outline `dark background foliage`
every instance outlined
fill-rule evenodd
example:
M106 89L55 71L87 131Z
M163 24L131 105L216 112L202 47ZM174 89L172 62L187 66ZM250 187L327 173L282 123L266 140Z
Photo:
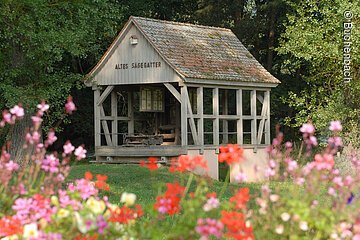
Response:
M58 129L60 140L70 139L79 143L84 142L90 149L93 144L93 94L90 88L85 88L81 80L97 62L131 15L230 28L261 64L282 82L272 93L272 124L279 123L288 126L283 128L288 138L298 139L297 127L304 121L312 120L321 129L325 129L328 120L337 118L349 123L345 128L349 130L359 127L359 105L356 100L360 88L358 82L354 81L344 88L341 82L342 38L343 11L350 8L354 14L353 22L359 24L358 7L355 1L315 1L253 0L100 0L2 0L0 6L0 108L7 108L19 102L32 110L39 100L44 99L51 104L50 114L46 116L45 128L52 126L58 121L63 111L63 105L67 96L72 94L79 111L67 119ZM355 80L359 75L359 57L354 55L359 50L354 43L353 71ZM359 39L358 30L354 30L352 35L355 42ZM347 100L342 93L346 90ZM356 134L351 137L358 139Z

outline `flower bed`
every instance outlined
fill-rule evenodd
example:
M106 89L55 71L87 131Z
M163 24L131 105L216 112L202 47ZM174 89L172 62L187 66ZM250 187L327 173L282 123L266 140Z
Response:
M231 186L232 196L224 199L224 193L228 186L227 180L219 192L213 192L209 190L210 179L193 174L198 168L207 169L207 162L200 156L182 156L171 161L171 166L167 169L172 173L182 174L186 180L178 182L170 182L157 189L157 195L150 207L140 205L135 202L137 197L134 193L122 192L117 204L111 203L105 195L110 189L105 175L86 172L84 177L69 183L63 182L69 173L71 160L79 161L87 156L84 146L73 146L69 140L64 145L62 155L46 151L57 139L54 131L50 130L44 142L40 141L40 127L43 115L50 107L42 101L33 119L33 126L26 135L26 148L29 153L25 158L21 167L11 159L6 147L3 147L0 162L0 238L5 239L200 239L348 239L360 240L359 206L358 195L360 179L358 175L343 176L334 166L335 160L334 156L342 145L341 138L337 135L342 129L340 121L331 122L329 129L332 134L325 149L311 157L313 148L317 146L314 127L310 123L304 124L300 130L303 134L304 141L303 146L304 150L294 156L291 142L283 143L283 135L279 133L268 150L270 156L266 173L269 181L264 182L260 192L251 194L248 188L241 186L246 177L246 172L236 178L239 183L238 187ZM219 161L229 165L241 163L243 159L243 149L236 145L229 145L220 148ZM25 114L21 106L16 106L9 110L5 110L0 125L13 124ZM158 170L157 158L150 158L139 165L155 175ZM293 182L285 193L276 187L270 188L270 181L279 182ZM65 110L68 115L77 109L69 97ZM355 169L359 170L360 160L353 154L348 157ZM256 202L256 207L249 209L247 204L251 199ZM298 159L306 160L305 166L300 166Z

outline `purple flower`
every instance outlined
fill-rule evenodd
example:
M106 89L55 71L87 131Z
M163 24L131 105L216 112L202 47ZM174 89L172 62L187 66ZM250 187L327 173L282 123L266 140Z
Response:
M100 234L104 234L103 233L105 229L105 227L106 229L108 225L107 223L102 215L99 215L96 220L96 226L98 227L98 231Z

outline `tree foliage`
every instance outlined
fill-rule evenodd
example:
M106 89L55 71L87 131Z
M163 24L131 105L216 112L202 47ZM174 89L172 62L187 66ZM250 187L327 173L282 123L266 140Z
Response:
M358 80L360 73L359 43L360 31L355 27L351 28L351 62L352 82L344 83L343 69L344 47L344 22L348 21L344 16L344 11L351 11L354 15L350 21L355 26L359 24L359 18L360 6L354 1L321 1L310 0L306 1L287 1L293 11L289 12L285 31L282 35L280 46L277 50L283 57L282 71L291 75L301 73L293 83L298 85L297 80L306 83L299 92L290 91L285 101L298 112L293 118L287 117L287 123L292 126L299 126L304 122L311 120L321 130L325 130L330 120L339 119L343 121L345 127L349 131L356 126L360 126L360 107L358 99L360 92L360 84Z

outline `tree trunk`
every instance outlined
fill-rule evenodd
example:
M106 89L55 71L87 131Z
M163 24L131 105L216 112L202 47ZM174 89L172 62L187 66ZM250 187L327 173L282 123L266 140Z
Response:
M15 125L13 125L8 134L9 147L8 149L11 156L11 159L17 163L21 166L22 166L25 160L26 154L32 154L34 149L25 149L24 147L26 143L25 138L28 128L29 130L32 126L31 114L25 114L25 116L20 120L16 121Z

